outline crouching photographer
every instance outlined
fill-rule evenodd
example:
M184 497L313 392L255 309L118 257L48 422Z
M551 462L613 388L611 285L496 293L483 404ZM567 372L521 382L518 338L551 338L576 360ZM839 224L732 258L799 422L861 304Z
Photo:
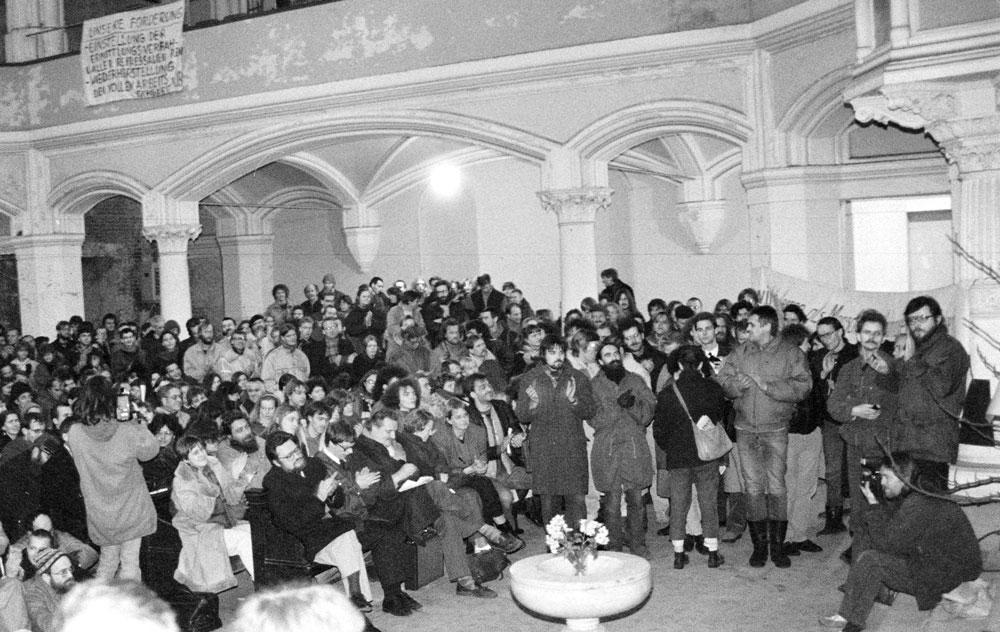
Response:
M924 492L923 476L917 463L908 453L896 453L882 461L878 474L884 500L877 498L869 482L859 488L870 506L863 523L856 527L856 538L864 542L863 550L858 551L844 587L844 596L838 613L819 620L824 626L854 632L864 629L868 615L876 600L886 601L890 590L914 595L920 610L931 610L943 596L963 582L975 580L982 571L982 562L978 541L967 518L959 505L949 499Z

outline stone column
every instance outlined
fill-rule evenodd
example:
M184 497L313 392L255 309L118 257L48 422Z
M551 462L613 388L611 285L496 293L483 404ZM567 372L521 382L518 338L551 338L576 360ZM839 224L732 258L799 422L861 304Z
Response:
M270 291L274 283L273 272L273 234L257 234L253 235L218 236L217 240L221 251L224 292L225 313L238 318L261 312L271 301Z
M538 193L544 209L556 213L559 229L561 274L561 294L560 315L579 305L581 298L595 295L598 282L598 272L594 227L597 210L609 207L613 190L606 187L589 187L585 188L544 190Z
M7 31L5 35L5 53L7 62L22 62L56 55L67 52L67 37L63 28L64 24L63 0L5 0ZM45 32L36 35L40 30Z
M11 240L17 263L22 332L37 335L49 335L57 322L70 316L84 314L84 303L81 256L84 234L48 234L16 237Z
M201 231L201 226L196 224L186 224L144 227L143 233L147 240L156 241L159 267L161 313L166 320L175 320L183 326L184 322L192 316L189 271L187 256L189 241L198 237Z

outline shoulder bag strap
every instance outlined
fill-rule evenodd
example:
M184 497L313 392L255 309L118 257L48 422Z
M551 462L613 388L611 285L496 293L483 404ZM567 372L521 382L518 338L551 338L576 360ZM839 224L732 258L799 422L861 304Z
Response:
M695 423L686 405L686 403L677 386L676 382L672 382L671 385L676 396L678 400L685 412L688 417L690 422L694 425Z

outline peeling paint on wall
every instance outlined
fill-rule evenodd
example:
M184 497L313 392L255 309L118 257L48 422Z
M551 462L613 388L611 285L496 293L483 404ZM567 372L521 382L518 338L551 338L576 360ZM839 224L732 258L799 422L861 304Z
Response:
M425 25L415 29L409 25L400 25L396 16L390 15L385 18L380 26L369 26L365 16L356 16L351 24L344 18L343 28L336 29L330 34L334 45L326 50L321 59L331 62L356 58L359 53L364 59L389 52L400 53L411 47L416 50L424 50L435 41Z
M199 100L200 96L197 90L199 84L198 61L196 51L189 48L185 48L184 75L185 90L179 94L186 100Z
M581 20L594 19L603 17L603 13L599 12L595 6L591 5L587 6L583 5L577 5L567 12L560 21L560 23L564 23L572 19L577 19Z
M49 85L43 79L41 66L37 65L32 67L28 74L27 89L27 111L29 119L29 124L34 125L40 124L42 120L42 113L49 103L47 97L50 91Z
M308 66L308 61L304 52L307 44L301 35L294 32L289 24L274 24L268 31L266 41L257 50L247 54L245 63L235 66L224 66L218 69L212 77L210 83L230 83L245 78L260 78L267 84L287 84L309 80L308 73L295 72Z

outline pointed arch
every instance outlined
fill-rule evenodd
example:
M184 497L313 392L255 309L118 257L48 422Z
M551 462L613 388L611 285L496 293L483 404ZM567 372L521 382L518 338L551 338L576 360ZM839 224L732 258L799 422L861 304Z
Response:
M744 114L730 107L701 101L679 99L653 102L628 107L611 113L595 121L579 132L567 142L566 147L579 155L582 161L581 174L583 181L588 184L603 184L606 180L607 163L613 158L632 147L663 135L691 133L704 134L743 147L751 135L751 128Z
M124 196L141 203L150 190L143 182L129 175L117 171L101 170L78 174L63 181L50 192L47 201L64 232L83 232L83 216L101 201L114 196Z
M360 135L423 136L446 138L492 149L540 165L555 145L550 141L529 133L487 121L450 113L427 111L390 111L373 114L350 114L332 117L327 114L272 126L262 130L252 132L224 143L188 164L157 185L156 190L168 197L185 200L198 200L247 173L266 164L308 151L311 147L329 143L337 139Z
M820 128L830 122L840 109L847 112L843 97L843 92L851 77L850 68L845 67L834 70L820 77L807 88L791 105L778 122L777 127L784 153L783 162L792 165L810 165L809 145ZM838 126L837 133L825 135L836 146L840 144L837 138L846 132L854 116L847 113L844 124Z

